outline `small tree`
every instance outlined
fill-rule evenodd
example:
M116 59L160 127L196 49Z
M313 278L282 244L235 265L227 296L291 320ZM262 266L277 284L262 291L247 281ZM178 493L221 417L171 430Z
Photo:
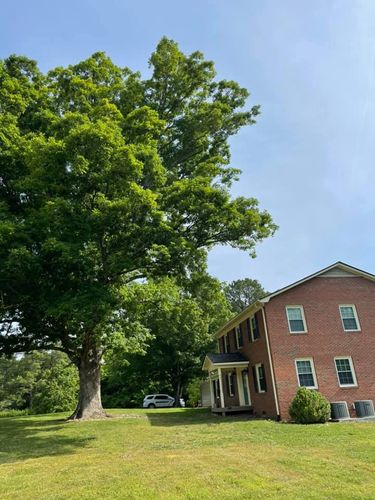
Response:
M300 387L297 392L289 408L289 412L292 419L297 423L305 424L316 423L322 423L327 422L330 417L330 403L322 394L317 391L309 389L305 387Z

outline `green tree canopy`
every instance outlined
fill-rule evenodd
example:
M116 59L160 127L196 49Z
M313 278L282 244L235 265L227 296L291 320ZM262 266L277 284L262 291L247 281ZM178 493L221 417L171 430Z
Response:
M215 347L214 332L230 318L231 312L218 280L204 273L195 272L180 284L176 279L164 278L141 284L135 284L125 289L126 297L124 303L128 319L133 326L138 323L147 329L151 336L146 341L143 352L136 353L128 352L127 347L119 348L118 344L105 355L105 372L103 388L104 401L111 406L120 406L139 405L145 394L157 392L170 392L176 399L186 392L187 385L193 378L202 374L202 359L206 352Z
M223 284L223 289L227 299L232 309L236 313L238 313L257 300L268 294L263 288L259 281L248 278L243 279L235 280L231 282Z
M76 367L71 363L66 355L58 351L44 352L33 351L21 357L0 358L0 410L15 409L28 409L35 413L47 413L73 410L78 392L78 375Z
M201 53L183 54L174 41L163 38L150 58L151 78L144 80L139 74L117 66L103 53L96 53L78 64L57 68L44 75L38 69L36 63L23 57L12 56L0 63L0 262L2 333L0 339L0 354L38 349L61 349L78 366L80 377L80 395L75 416L82 419L103 415L100 396L100 361L104 350L113 335L126 325L126 311L122 310L123 288L135 280L184 274L216 244L230 245L253 254L256 243L272 234L275 227L269 214L259 209L257 199L231 196L229 188L240 172L231 166L228 139L243 126L254 123L260 107L243 110L249 93L233 81L216 80L213 63L204 59Z

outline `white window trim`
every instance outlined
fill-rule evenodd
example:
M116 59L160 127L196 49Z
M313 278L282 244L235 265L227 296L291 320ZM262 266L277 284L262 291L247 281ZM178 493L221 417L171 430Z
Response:
M255 365L256 381L257 385L258 393L263 393L267 392L265 390L261 390L260 386L259 369L262 365L262 363L259 363Z
M361 331L361 328L355 305L353 304L340 304L339 307L339 311L343 329L346 332L354 332ZM357 325L357 329L346 329L344 323L341 311L341 307L350 307L353 309L354 315Z
M334 357L334 363L338 381L339 387L343 388L358 387L358 385L356 375L354 368L354 365L351 356L338 356ZM341 359L345 359L349 360L349 362L354 383L352 384L341 384L340 382L339 375L336 363L336 360L340 360Z
M305 387L309 389L318 389L318 385L317 380L313 358L309 357L304 357L306 358L297 358L293 361L295 361L295 367L297 378L298 386L301 387ZM298 361L309 361L311 366L314 383L314 386L301 386L299 376L297 364Z
M239 343L239 335L241 335L241 329L240 325L237 325L235 328L235 333L236 345L237 349L241 349L243 346L244 345L240 346ZM243 343L243 338L242 340L242 345Z
M303 306L299 305L287 305L285 309L288 323L289 333L294 334L308 333L307 332L306 320L305 317L304 310ZM297 308L301 310L301 315L304 327L304 330L298 331L292 331L291 329L290 322L288 314L288 309L290 308Z
M250 324L251 341L254 342L258 341L259 340L259 336L258 338L254 338L253 329L252 319L255 318L255 314L251 316L249 320ZM258 327L259 329L259 324Z
M231 372L227 373L227 381L228 387L229 397L232 397L236 394L231 389L232 385L234 389L234 385L233 374L234 373Z

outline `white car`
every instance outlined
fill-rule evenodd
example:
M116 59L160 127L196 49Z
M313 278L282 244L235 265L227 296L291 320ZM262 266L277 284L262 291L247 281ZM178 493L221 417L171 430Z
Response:
M166 394L151 394L153 395L148 395L144 397L143 404L143 408L154 408L173 407L175 400L174 398Z

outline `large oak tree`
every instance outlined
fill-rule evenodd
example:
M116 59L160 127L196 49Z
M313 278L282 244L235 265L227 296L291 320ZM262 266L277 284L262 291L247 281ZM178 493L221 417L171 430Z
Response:
M5 354L36 349L57 349L65 352L80 370L80 394L74 418L90 418L103 416L100 393L100 365L104 349L114 335L126 327L126 312L122 307L122 289L133 281L158 276L184 273L215 244L225 244L253 253L255 244L275 231L270 214L260 210L256 198L231 198L230 184L237 179L239 171L231 167L228 139L242 127L253 123L260 110L257 106L244 110L248 92L233 81L216 80L213 63L205 60L199 51L185 56L174 41L163 38L150 58L151 76L147 80L126 68L117 67L104 53L97 53L79 64L57 68L43 75L34 61L13 55L2 62L0 68L0 309L1 318L0 353Z

